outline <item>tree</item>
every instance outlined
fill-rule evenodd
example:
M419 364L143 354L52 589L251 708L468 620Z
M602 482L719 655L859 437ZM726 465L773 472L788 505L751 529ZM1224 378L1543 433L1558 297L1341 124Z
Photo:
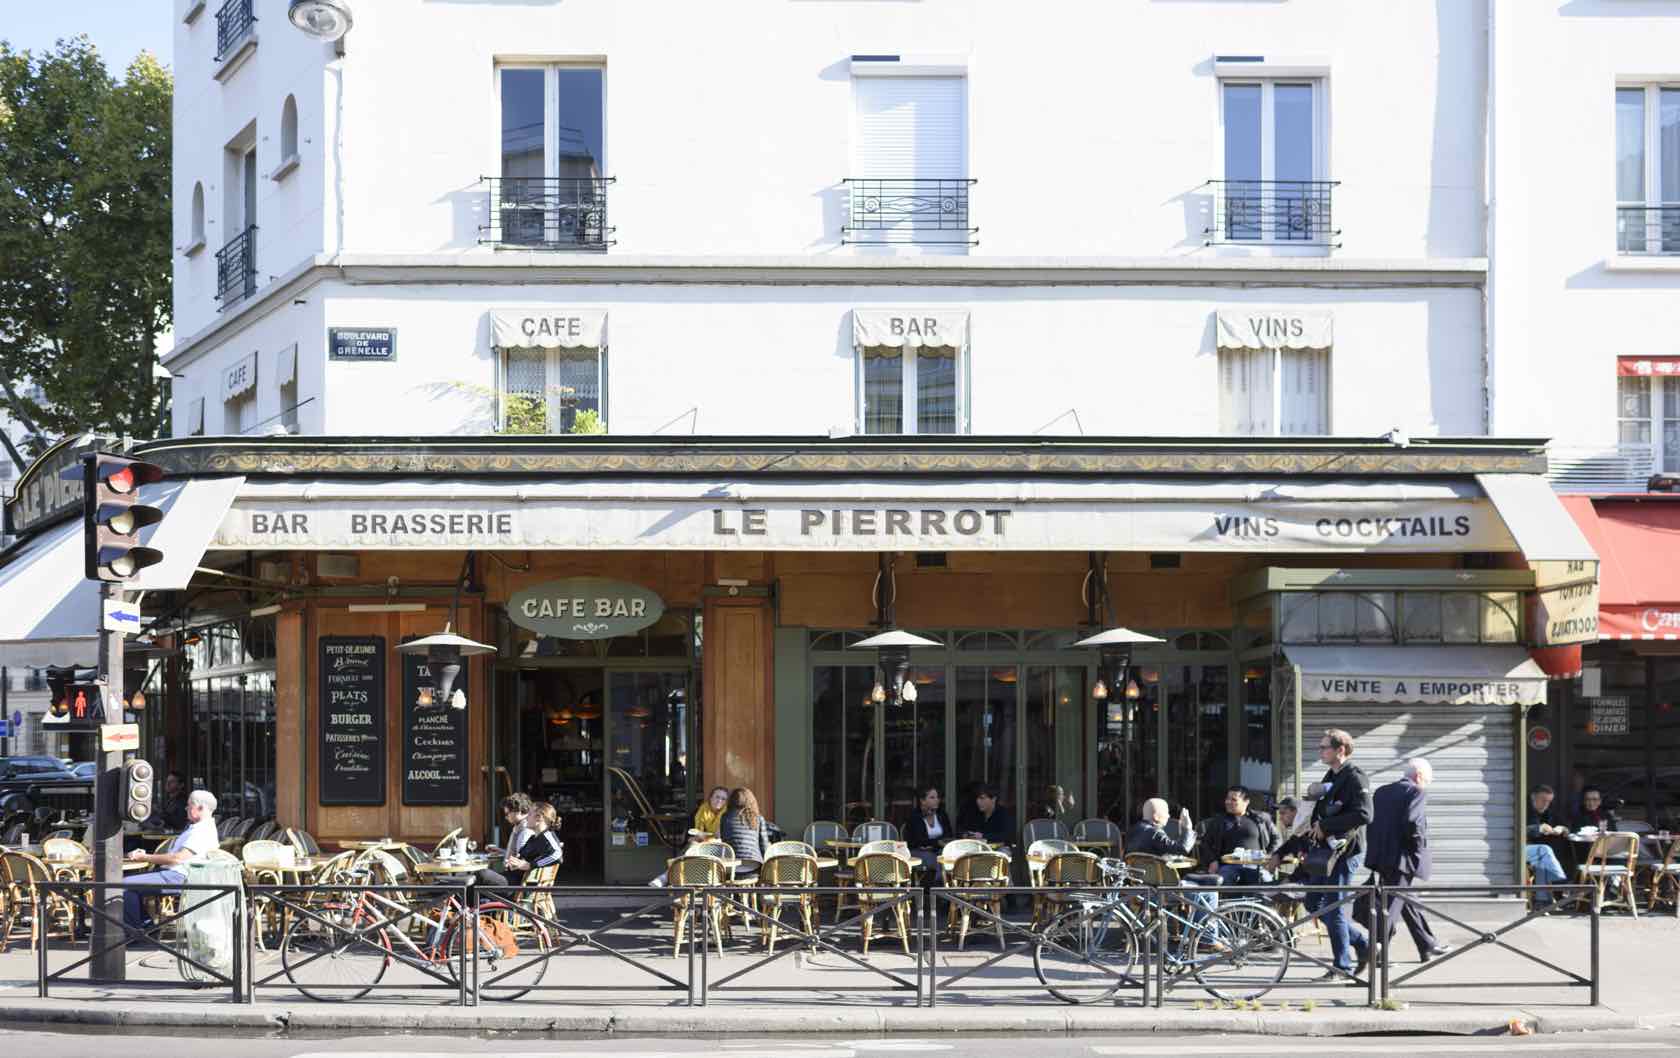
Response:
M119 82L111 77L91 42L84 36L59 42L55 50L34 56L0 41L0 383L0 403L50 435L88 431L157 437L165 416L163 388L154 377L155 341L171 322L171 74L149 53L140 53ZM43 390L39 402L19 394L14 381L32 378Z

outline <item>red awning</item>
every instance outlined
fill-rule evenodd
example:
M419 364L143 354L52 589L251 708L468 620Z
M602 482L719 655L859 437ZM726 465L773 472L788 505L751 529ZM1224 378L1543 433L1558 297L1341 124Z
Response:
M1627 499L1571 497L1561 499L1600 558L1600 609L1599 634L1601 639L1680 640L1680 502L1666 498Z
M1680 375L1680 356L1620 356L1617 361L1618 375L1635 377Z

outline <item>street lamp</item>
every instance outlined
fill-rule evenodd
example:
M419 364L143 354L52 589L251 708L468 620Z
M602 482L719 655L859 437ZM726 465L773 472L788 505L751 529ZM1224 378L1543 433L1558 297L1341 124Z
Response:
M310 36L326 42L334 42L343 38L352 27L353 19L348 0L290 0L288 16L292 24Z
M885 680L877 680L869 698L873 704L916 702L917 694L914 682L907 679L911 647L939 647L940 643L902 630L891 629L851 644L854 649L876 649L879 671Z

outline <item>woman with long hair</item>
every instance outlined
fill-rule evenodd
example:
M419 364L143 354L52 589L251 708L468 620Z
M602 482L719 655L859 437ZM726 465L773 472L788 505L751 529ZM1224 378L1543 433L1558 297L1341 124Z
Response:
M743 787L733 790L730 799L730 809L721 822L720 837L734 849L739 863L735 873L737 879L754 877L766 856L766 850L773 841L769 824L763 817L755 795L750 789Z
M940 791L936 785L926 785L918 791L917 809L904 828L904 839L910 851L928 870L926 877L931 878L933 865L937 863L939 850L955 835L951 822L941 805Z

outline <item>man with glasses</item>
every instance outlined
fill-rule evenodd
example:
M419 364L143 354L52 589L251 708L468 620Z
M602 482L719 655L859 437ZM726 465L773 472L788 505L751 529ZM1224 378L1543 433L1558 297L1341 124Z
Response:
M1302 874L1300 880L1312 885L1335 887L1307 893L1303 904L1310 915L1319 913L1330 941L1334 969L1325 972L1324 981L1362 972L1370 959L1369 939L1362 928L1351 922L1341 889L1351 885L1353 877L1363 863L1365 830L1373 816L1373 800L1367 777L1350 761L1355 743L1346 731L1329 728L1319 742L1319 757L1328 770L1322 782L1308 785L1306 797L1315 801L1310 830L1286 843L1267 864L1274 872L1282 855L1305 853L1314 846L1328 846L1334 851L1327 872L1307 877Z

